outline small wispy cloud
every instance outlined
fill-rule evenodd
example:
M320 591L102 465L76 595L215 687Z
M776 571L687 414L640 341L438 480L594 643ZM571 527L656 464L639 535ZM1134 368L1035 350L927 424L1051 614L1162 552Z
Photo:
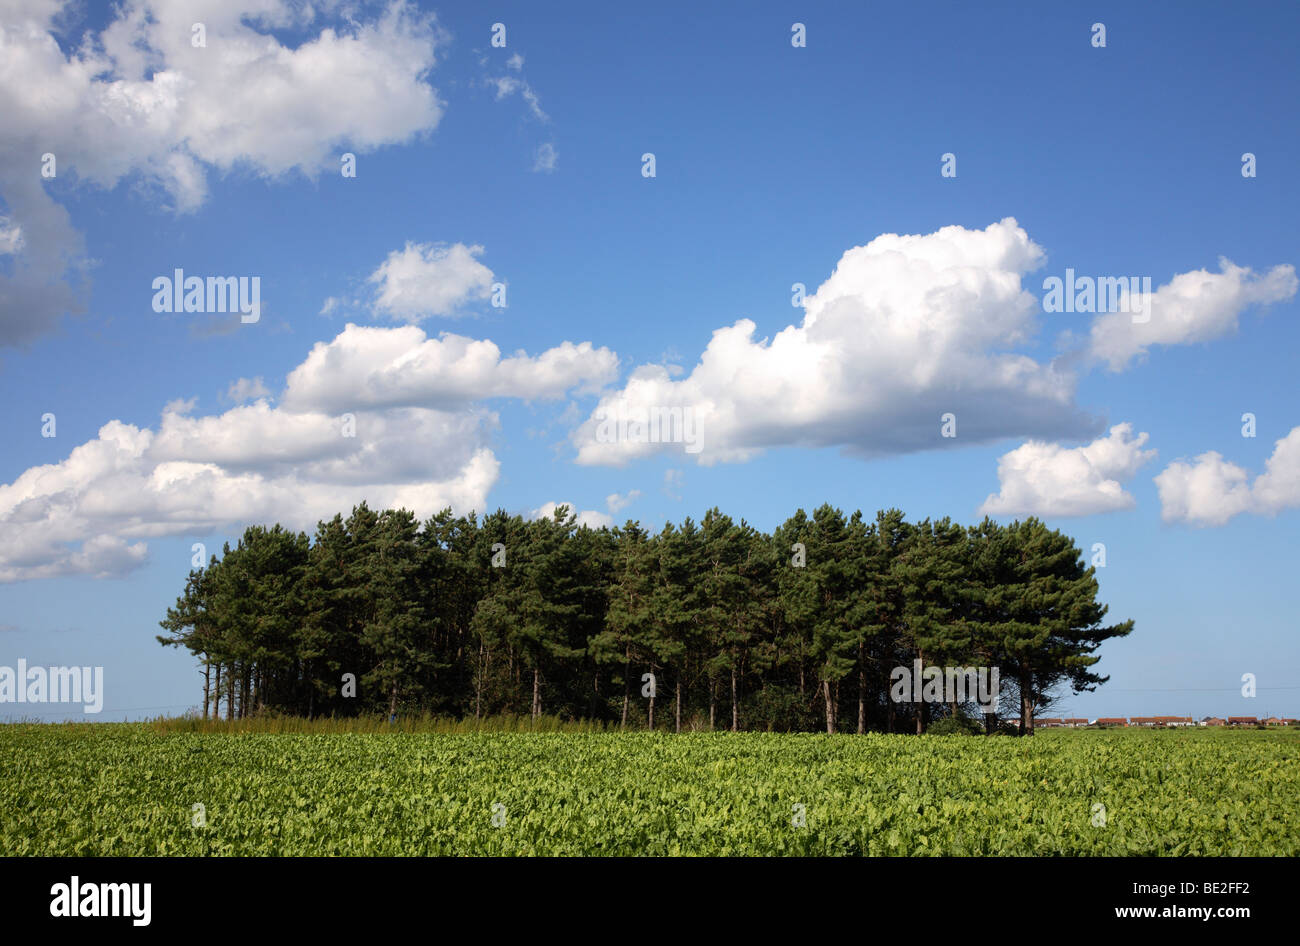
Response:
M261 376L251 379L241 378L231 383L225 395L228 400L241 404L249 400L270 396L270 392L263 382Z
M548 142L543 144L537 149L533 170L538 172L549 173L556 169L558 160L558 152L553 143Z
M634 489L625 494L613 493L606 497L607 508L611 514L616 514L641 496L641 491Z
M684 477L683 472L679 469L666 469L664 476L662 490L668 497L676 501L680 501L683 497L676 491L684 484Z
M500 101L518 92L528 106L530 111L539 121L546 122L550 120L548 115L541 107L539 97L528 82L522 78L517 78L512 76L488 77L488 82L495 90L495 99Z

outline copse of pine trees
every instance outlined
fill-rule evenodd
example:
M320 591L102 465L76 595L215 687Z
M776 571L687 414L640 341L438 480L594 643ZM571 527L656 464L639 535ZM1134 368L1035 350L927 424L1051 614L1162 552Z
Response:
M480 520L443 511L420 524L408 510L375 512L364 503L317 526L315 536L255 526L187 578L184 591L161 623L160 644L185 647L201 662L204 716L234 718L262 712L309 716L416 711L464 717L527 712L659 728L923 731L931 718L963 716L969 706L893 702L889 697L891 670L914 665L999 667L1003 704L1018 709L1023 732L1032 732L1032 717L1064 689L1091 690L1108 679L1093 672L1101 642L1131 632L1133 621L1106 625L1096 577L1072 539L1032 518L1003 526L990 519L968 528L946 519L909 523L897 509L878 512L873 521L823 505L809 516L801 509L769 535L711 508L698 524L689 519L652 534L635 521L613 529L578 526L568 508L532 522L499 510Z

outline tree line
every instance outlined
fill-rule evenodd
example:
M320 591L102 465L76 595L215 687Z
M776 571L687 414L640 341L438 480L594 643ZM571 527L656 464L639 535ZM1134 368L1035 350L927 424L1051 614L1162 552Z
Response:
M188 576L184 590L161 623L160 644L188 648L201 662L204 716L235 718L266 712L306 716L414 712L477 718L506 713L584 718L641 727L923 732L936 719L971 725L971 704L894 701L889 678L895 667L998 667L1003 707L1020 715L1020 732L1032 733L1033 715L1066 691L1091 690L1108 679L1092 671L1101 642L1131 632L1133 621L1106 625L1095 573L1071 538L1033 518L1002 525L988 518L968 528L946 518L909 523L897 508L878 512L873 521L823 504L809 516L801 509L769 535L711 508L698 524L689 518L651 534L635 520L616 528L579 526L567 507L534 521L499 510L481 519L442 511L421 523L407 510L374 511L365 504L318 524L313 538L280 527L253 527Z

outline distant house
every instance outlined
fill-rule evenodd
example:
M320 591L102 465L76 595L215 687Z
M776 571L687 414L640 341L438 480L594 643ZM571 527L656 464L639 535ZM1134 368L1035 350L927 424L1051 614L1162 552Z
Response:
M1094 720L1083 718L1033 718L1033 728L1048 728L1125 727L1162 728L1212 727L1300 726L1300 720L1273 716L1262 720L1255 717L1204 717L1199 722L1192 716L1153 716L1149 717L1100 717ZM1001 726L1018 727L1020 720L1016 717L1000 720Z
M1131 720L1133 725L1151 728L1176 728L1194 726L1196 721L1191 717L1165 716L1154 716L1152 717L1135 717Z

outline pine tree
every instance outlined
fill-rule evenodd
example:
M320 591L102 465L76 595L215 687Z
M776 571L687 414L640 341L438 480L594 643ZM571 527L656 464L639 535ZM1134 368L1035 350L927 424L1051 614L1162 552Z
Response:
M514 640L531 672L532 684L531 714L535 720L543 714L542 684L544 675L552 668L559 669L566 662L583 654L587 648L584 640L579 647L570 632L580 608L578 600L577 557L571 540L576 518L566 506L559 506L550 519L539 519L529 523L522 559L522 591L519 620L514 629Z
M945 664L998 667L1008 692L1020 701L1023 730L1062 685L1088 691L1107 680L1093 671L1101 642L1131 632L1132 621L1104 625L1096 578L1072 540L1033 519L1003 527L989 520L966 530L946 519L909 524L898 510L880 511L872 523L824 504L810 516L800 510L769 536L712 508L698 526L689 518L652 536L634 521L616 529L579 527L568 509L532 523L499 510L483 519L441 511L420 525L404 510L373 511L364 503L317 525L313 538L278 527L254 526L186 578L185 590L161 622L160 644L187 648L200 661L206 715L236 718L264 708L307 715L396 711L401 704L456 716L528 711L627 722L632 693L647 672L656 675L646 721L654 727L671 681L677 731L686 712L708 706L710 727L716 726L719 697L730 707L730 727L808 728L819 714L835 733L840 710L856 697L857 731L896 728L889 669L920 660L927 671ZM925 729L926 702L911 718L917 732ZM961 712L955 695L947 712Z
M371 668L362 680L374 693L386 695L389 718L396 716L400 696L407 692L419 697L419 681L433 664L433 654L427 645L430 616L423 605L419 582L421 575L421 557L416 543L417 521L408 510L384 511L372 520L367 516L358 516L358 537L364 556L356 564L362 572L366 592L364 608L367 618L361 632L361 642L370 655Z
M655 549L644 529L630 520L620 529L615 530L616 551L613 569L606 591L608 607L603 628L589 641L589 651L597 663L620 665L623 690L619 728L626 728L629 713L634 665L649 664L651 674L655 669L655 633L653 629L658 565ZM652 727L654 699L652 695L649 712Z
M674 729L680 732L684 707L695 679L691 677L692 668L708 677L700 656L707 645L706 617L699 577L703 568L704 552L702 537L694 522L688 516L680 528L668 523L654 540L658 568L653 599L653 611L662 628L660 638L674 643L671 650L661 645L659 651L661 658L671 664L674 681Z
M993 597L1007 618L999 627L999 646L1020 694L1021 732L1032 736L1035 710L1050 701L1053 688L1064 682L1076 692L1091 690L1108 679L1089 670L1099 658L1092 655L1103 641L1130 633L1135 623L1131 620L1107 626L1100 624L1108 609L1097 601L1099 590L1094 567L1084 565L1082 554L1072 539L1032 518L1010 524L1006 533L1014 557L1010 577Z

